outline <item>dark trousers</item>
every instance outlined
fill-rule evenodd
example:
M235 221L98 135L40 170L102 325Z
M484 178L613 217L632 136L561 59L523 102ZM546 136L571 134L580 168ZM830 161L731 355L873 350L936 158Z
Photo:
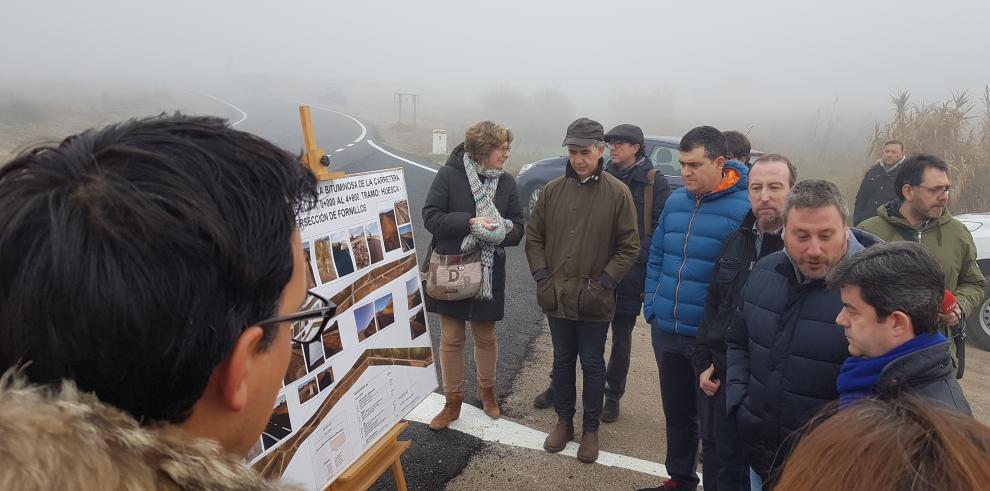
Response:
M717 480L719 491L748 491L750 488L749 469L744 455L745 449L738 432L734 418L729 416L726 409L726 384L723 378L721 387L714 397L701 396L713 401L713 417L708 421L703 421L702 434L713 434L718 459ZM711 483L708 470L708 453L705 457L703 474L706 483ZM704 436L703 440L708 441Z
M698 385L691 360L694 343L694 337L666 333L654 327L652 331L652 342L660 376L661 400L666 422L667 452L665 466L672 479L680 484L690 486L698 484L699 480L696 473L699 437L706 437L703 447L706 468L713 462L718 469L718 456L712 435L702 435L699 430L699 414L704 419L714 412L713 398L707 402ZM717 478L713 476L710 481L706 471L707 490L714 489L711 484L717 482Z
M605 388L605 375L604 348L608 330L608 322L590 322L570 320L548 317L554 351L553 374L553 381L555 408L560 421L571 421L575 413L576 393L576 360L580 356L583 377L583 431L597 431L599 426Z
M633 315L620 315L616 314L611 324L612 342L611 349L606 371L606 385L605 400L619 401L624 394L630 364L632 332L636 322L637 316Z

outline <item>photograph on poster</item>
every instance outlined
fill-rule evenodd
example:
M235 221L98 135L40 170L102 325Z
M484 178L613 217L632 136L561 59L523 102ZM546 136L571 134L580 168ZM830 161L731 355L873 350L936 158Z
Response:
M309 242L304 242L303 245L304 251L304 255L306 262L306 267L307 289L310 290L316 287L317 285L314 274L312 259L311 248Z
M379 213L379 221L381 225L384 246L386 253L400 248L400 242L397 223L396 222L394 210L390 209Z
M422 297L420 291L421 280L417 277L413 277L406 281L406 286L408 305L408 309L412 309L422 303Z
M338 277L343 277L353 272L354 267L350 245L349 235L346 231L343 231L332 234L332 246L333 260Z
M384 255L382 239L380 226L378 222L374 221L365 226L370 258L372 264L378 263L384 259Z
M308 401L318 394L319 390L316 374L314 376L307 380L299 386L298 393L300 403L304 403Z
M390 293L375 300L374 304L375 308L375 315L379 332L394 323L394 306L392 294Z
M363 226L358 226L350 230L350 242L353 253L355 264L357 269L362 269L370 266L371 262L368 242L366 241L365 231Z
M406 200L401 200L396 202L394 206L395 216L396 220L399 225L410 223L410 215L408 201Z
M302 347L299 343L292 343L290 358L287 371L284 377L284 384L287 385L291 384L305 376L307 373L306 364Z
M400 238L403 252L407 252L416 248L415 247L413 236L413 233L411 224L400 226L399 230Z
M326 369L321 372L317 375L318 387L320 391L325 390L334 384L335 379L332 365L328 365Z
M284 393L277 398L276 405L262 434L262 440L266 450L271 448L291 434L292 430L288 407Z
M256 458L261 455L264 450L263 441L263 437L259 437L255 444L250 448L246 457L246 461L250 462Z
M343 347L337 322L334 322L325 328L322 340L325 358L328 360L337 354L343 351Z
M414 340L427 332L425 317L423 309L419 309L410 319L409 323L410 325L410 339Z
M319 277L321 283L325 284L334 280L338 277L334 267L329 236L316 240L314 245L317 269Z
M306 344L303 347L303 351L306 357L306 363L307 369L311 372L321 365L322 365L325 360L324 356L322 343L314 341Z
M354 309L355 323L359 342L364 340L376 333L378 329L375 321L374 306L372 302Z

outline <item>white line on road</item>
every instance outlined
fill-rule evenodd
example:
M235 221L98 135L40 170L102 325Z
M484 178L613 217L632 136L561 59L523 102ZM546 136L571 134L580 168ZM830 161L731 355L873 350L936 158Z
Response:
M354 117L349 115L326 107L320 106L312 106L319 109L327 111L344 116L351 119L360 126L361 130L360 135L352 143L358 143L365 138L367 133L367 129L364 124Z
M544 451L543 444L548 434L505 419L491 419L480 409L468 404L463 404L459 418L451 424L450 428L476 437L484 441L504 444L522 448ZM621 468L665 478L670 477L664 465L632 457L601 451L597 463L608 466ZM426 424L443 408L445 400L441 394L432 393L407 415L406 419ZM569 442L561 454L575 457L579 445L575 442Z
M354 144L354 143L350 143L344 146L348 147L352 147Z
M231 103L227 101L207 93L196 91L192 91L202 95L208 97L226 105L241 113L242 116L241 119L231 124L231 126L236 126L241 123L247 119L247 113L238 107Z
M340 152L346 150L345 148L338 148L338 149L334 151L336 152Z
M369 145L387 155L399 160L410 164L428 171L434 173L438 173L437 169L426 166L405 158L399 156L384 149L376 144L370 138L367 141Z

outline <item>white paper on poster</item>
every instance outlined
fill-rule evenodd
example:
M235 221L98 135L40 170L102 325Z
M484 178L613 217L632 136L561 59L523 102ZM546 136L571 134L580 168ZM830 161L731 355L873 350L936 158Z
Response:
M282 479L314 490L326 487L385 433L438 386L420 285L410 210L402 168L351 175L321 183L317 207L297 217L308 267L309 290L339 305L335 317L329 320L321 338L306 346L294 345L289 366L269 424L248 458L251 465L266 477ZM308 308L320 307L318 299L312 297Z

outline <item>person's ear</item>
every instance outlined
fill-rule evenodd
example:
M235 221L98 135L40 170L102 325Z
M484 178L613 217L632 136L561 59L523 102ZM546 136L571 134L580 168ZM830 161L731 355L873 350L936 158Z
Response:
M243 331L237 340L229 356L221 365L217 367L218 375L222 377L219 384L223 403L232 411L240 411L247 407L249 394L251 370L255 368L253 364L264 335L263 329L258 326L251 326Z
M901 311L895 311L888 316L891 332L894 338L903 339L911 337L914 333L913 323L911 318L905 313Z
M716 158L714 162L716 166L720 169L724 168L724 165L726 161L726 157L724 156L720 156Z
M904 184L901 189L903 197L905 201L911 201L913 198L913 187L909 184Z

